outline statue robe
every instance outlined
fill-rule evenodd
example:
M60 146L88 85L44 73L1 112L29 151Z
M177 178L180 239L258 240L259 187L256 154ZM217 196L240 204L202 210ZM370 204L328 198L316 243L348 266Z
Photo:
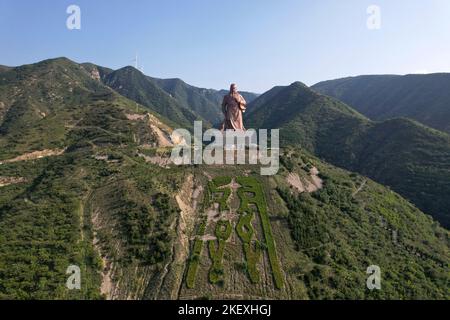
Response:
M243 111L245 110L246 102L244 98L240 94L236 92L237 93L231 93L225 96L222 105L222 110L224 114L225 119L221 129L222 131L226 130L245 131L245 128L243 124Z

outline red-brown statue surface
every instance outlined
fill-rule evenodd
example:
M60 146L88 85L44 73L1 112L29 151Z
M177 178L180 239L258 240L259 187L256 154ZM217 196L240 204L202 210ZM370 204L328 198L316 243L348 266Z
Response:
M223 124L221 130L226 130L245 131L243 123L243 112L245 112L246 106L246 102L244 98L238 93L236 84L232 84L230 88L229 94L224 97L222 105L222 110L224 114L225 119Z

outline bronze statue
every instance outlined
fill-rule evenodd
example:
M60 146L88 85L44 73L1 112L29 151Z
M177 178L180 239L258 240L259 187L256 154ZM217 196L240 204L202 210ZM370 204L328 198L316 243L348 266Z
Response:
M224 114L225 119L222 125L221 129L222 131L227 130L241 131L245 131L243 123L243 113L246 109L246 102L244 98L238 93L236 84L232 84L230 87L230 93L224 97L222 105L222 111Z

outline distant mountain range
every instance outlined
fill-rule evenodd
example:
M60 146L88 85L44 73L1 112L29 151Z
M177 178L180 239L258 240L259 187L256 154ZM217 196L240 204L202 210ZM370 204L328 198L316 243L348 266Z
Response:
M111 72L102 79L105 84L122 95L138 103L143 105L160 114L181 126L187 128L192 128L194 120L202 120L201 115L197 114L190 108L182 104L175 98L169 95L156 84L139 71L132 67L127 67Z
M223 121L223 115L220 107L224 96L228 94L228 90L219 90L200 88L192 86L179 79L162 79L147 77L181 103L183 107L193 110L195 113L200 115L212 124L215 125ZM249 103L255 99L258 95L257 94L243 91L245 92L240 92L247 101Z
M191 127L195 119L202 120L210 125L217 126L223 119L223 115L221 109L221 104L225 95L228 94L228 90L220 90L200 88L190 85L179 79L162 79L146 76L140 71L132 67L126 67L115 71L110 69L90 64L83 64L88 68L96 67L100 74L102 81L107 85L123 95L146 106L170 119L174 122L187 127ZM258 95L254 93L246 92L240 92L248 102L253 101Z
M405 117L413 119L433 128L450 133L450 73L437 73L423 75L415 74L402 76L394 75L375 75L351 77L321 82L311 88L317 92L337 98L373 120L384 120L399 117Z
M305 148L331 164L358 172L392 188L415 204L424 211L431 214L445 226L450 227L450 186L450 136L422 125L412 120L400 118L378 122L372 121L338 100L320 94L298 82L286 87L277 87L262 95L250 104L246 118L249 127L262 128L281 128L281 145L293 145Z

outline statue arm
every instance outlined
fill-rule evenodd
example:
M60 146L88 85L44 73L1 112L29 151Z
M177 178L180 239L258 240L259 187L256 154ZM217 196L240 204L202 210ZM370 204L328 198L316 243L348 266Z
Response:
M241 104L245 107L246 105L247 107L247 103L243 96L241 96L242 100Z
M239 102L241 107L244 112L245 112L246 106L247 106L247 102L246 101L242 95L239 95Z

